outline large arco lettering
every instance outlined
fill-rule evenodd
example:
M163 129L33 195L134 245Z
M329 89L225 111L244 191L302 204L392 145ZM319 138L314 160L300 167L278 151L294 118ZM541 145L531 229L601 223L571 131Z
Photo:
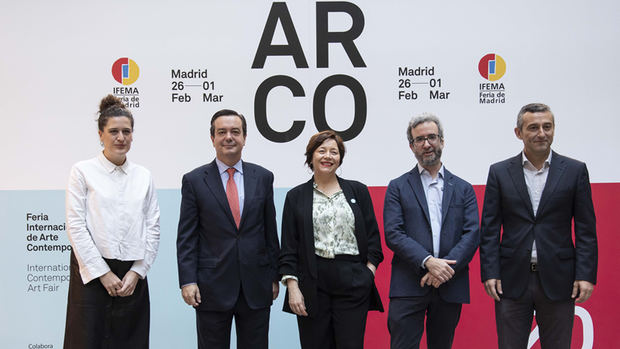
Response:
M328 124L326 119L325 102L327 94L332 87L339 86L345 86L352 92L354 99L354 119L352 124L348 129L341 131L337 130L344 141L351 140L361 133L365 125L367 114L367 102L365 93L361 84L355 78L345 75L333 75L323 80L317 87L314 95L313 104L313 112L315 125L319 131L332 129Z
M354 99L354 119L350 127L341 131L337 130L344 141L351 140L361 133L365 125L367 113L367 102L365 93L361 84L355 78L345 75L334 75L326 78L319 83L314 94L313 103L313 117L316 128L320 131L331 129L326 119L325 100L330 89L336 86L345 86L352 92ZM267 99L270 91L277 86L287 87L292 93L294 97L306 96L302 85L295 79L289 76L277 75L269 78L259 85L255 95L254 108L255 120L258 130L263 136L271 141L281 143L288 142L298 137L302 132L305 126L305 120L295 120L287 131L278 132L269 125L267 111Z

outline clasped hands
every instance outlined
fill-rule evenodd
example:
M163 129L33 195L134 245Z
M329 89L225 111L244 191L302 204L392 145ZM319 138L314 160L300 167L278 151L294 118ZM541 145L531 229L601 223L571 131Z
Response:
M421 278L420 285L422 288L426 285L431 286L438 288L442 284L450 280L454 276L455 272L451 265L457 264L457 260L450 260L438 258L432 257L428 258L424 264L428 272Z
M139 279L139 275L135 271L129 270L125 275L121 281L116 274L110 271L98 278L110 296L114 297L118 296L123 297L129 296L133 294L136 286Z

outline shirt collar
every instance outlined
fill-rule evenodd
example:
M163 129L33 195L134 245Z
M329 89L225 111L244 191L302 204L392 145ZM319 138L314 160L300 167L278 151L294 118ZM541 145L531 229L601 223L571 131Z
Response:
M419 164L417 164L417 168L419 172L420 176L421 175L424 173L426 173L429 177L430 175L429 171L425 169ZM443 164L442 164L438 172L438 174L443 180L444 174L444 168Z
M533 168L533 166L529 160L527 158L524 152L524 151L521 152L522 160L522 166L524 167L528 164L530 164ZM550 165L552 157L552 151L550 151L548 156L544 163L543 168L548 167L550 167Z
M313 180L312 184L315 191L318 192L324 196L330 198L330 197L318 188L318 184ZM343 193L343 189L341 187L340 190L339 190L333 194L332 194L331 198L332 198L336 197L338 194Z
M228 168L230 168L231 167L227 165L218 159L217 158L215 159L220 175L221 175L225 172L226 172ZM243 174L243 171L242 160L240 160L233 166L232 167L238 172L242 174Z
M121 171L126 174L128 173L130 166L130 161L126 158L125 162L121 165L119 166L113 163L107 159L103 153L103 151L101 151L98 156L99 161L108 173L112 173L113 172L117 169Z

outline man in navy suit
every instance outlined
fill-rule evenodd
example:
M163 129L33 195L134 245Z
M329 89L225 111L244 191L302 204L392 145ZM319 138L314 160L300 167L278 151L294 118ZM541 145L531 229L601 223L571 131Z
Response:
M597 262L597 242L595 217L587 168L584 163L560 155L550 150L554 134L554 117L548 105L533 103L525 106L519 111L515 133L524 145L523 151L516 156L490 166L482 212L480 254L482 279L487 293L494 299L499 348L526 348L535 309L542 348L570 348L574 314L574 301L583 302L589 298L596 282Z
M184 301L196 309L199 348L229 348L232 320L234 316L237 336L237 348L244 349L267 348L270 307L279 292L277 265L279 251L273 195L273 174L260 166L242 161L241 156L247 133L247 125L244 117L235 111L224 109L215 113L211 120L211 139L216 151L216 160L184 175L182 183L182 196L177 241L177 249L179 280Z
M393 252L388 328L391 334L391 349L418 348L424 329L424 321L426 316L427 344L428 349L451 348L455 330L460 317L462 303L469 303L469 284L468 265L476 250L479 242L477 201L472 186L446 169L440 160L444 144L443 129L437 116L425 113L411 120L407 129L407 138L418 163L412 170L390 182L386 192L384 210L384 231L387 245Z

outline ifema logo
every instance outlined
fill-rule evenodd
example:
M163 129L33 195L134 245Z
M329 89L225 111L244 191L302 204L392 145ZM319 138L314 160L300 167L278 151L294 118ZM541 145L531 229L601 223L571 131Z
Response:
M498 82L497 80L501 79L506 72L506 62L500 55L493 53L488 53L483 56L478 63L478 70L480 74L486 81L482 83L479 83L479 94L478 96L479 104L502 104L506 103L506 88L503 82Z
M112 87L112 94L118 98L129 108L140 108L140 100L139 91L137 86L127 86L136 82L139 76L139 68L136 62L126 57L117 59L113 64L111 71L114 78L117 82L122 84L124 86L119 86L117 85Z
M506 63L504 59L499 55L494 53L489 53L482 57L479 62L478 67L479 72L482 77L490 81L496 81L500 79L506 72Z
M136 62L126 57L124 57L116 60L112 66L112 74L115 80L120 83L124 85L130 85L137 81L139 74L139 68Z

